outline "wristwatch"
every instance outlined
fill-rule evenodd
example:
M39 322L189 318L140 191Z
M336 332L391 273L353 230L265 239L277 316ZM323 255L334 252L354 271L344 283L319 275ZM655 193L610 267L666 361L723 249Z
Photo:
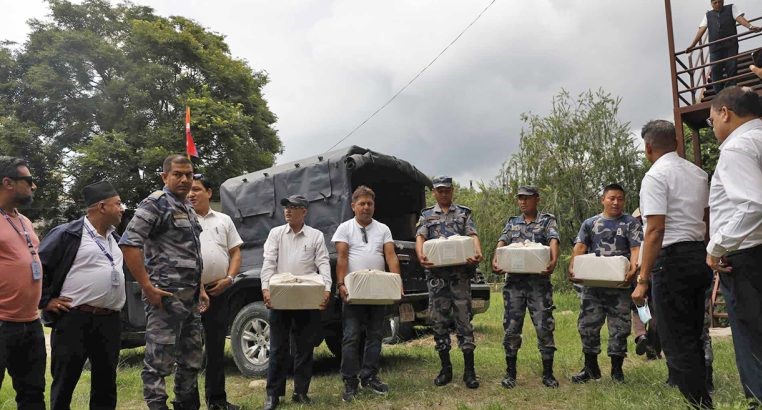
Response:
M231 284L234 283L234 278L230 275L226 275L226 278L229 279Z
M650 280L646 278L645 279L638 275L637 278L637 284L649 284Z

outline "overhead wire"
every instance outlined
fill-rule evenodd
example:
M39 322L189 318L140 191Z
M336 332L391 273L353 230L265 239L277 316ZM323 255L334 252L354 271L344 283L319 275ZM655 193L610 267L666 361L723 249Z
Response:
M349 132L325 151L330 151L347 139L385 108L392 102L414 82L430 67L453 45L475 24L496 1L497 0L491 0L489 4L445 47L425 66L414 75L410 80L369 116L362 121Z

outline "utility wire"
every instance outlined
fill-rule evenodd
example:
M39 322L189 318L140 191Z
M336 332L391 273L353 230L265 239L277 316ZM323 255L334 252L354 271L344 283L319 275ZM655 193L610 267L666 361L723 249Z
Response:
M370 115L347 134L330 147L327 151L330 151L348 138L391 103L415 81L430 67L454 44L468 31L497 0L491 0L489 4L445 47L440 51L438 55L434 58L390 98Z

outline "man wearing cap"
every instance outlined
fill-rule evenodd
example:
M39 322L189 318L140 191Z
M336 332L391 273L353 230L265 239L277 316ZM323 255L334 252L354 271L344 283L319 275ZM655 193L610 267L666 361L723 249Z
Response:
M15 401L18 409L46 409L44 403L46 355L44 334L39 319L38 305L41 294L43 272L38 253L39 240L34 231L31 221L19 212L16 208L31 205L37 187L25 160L0 154L0 387L7 370L12 380L16 394Z
M141 202L121 238L119 244L128 268L142 289L146 313L146 341L144 365L141 375L144 384L143 395L149 409L167 409L167 394L164 378L175 371L174 386L175 397L173 404L174 409L197 409L201 406L198 393L197 375L202 367L203 345L203 330L199 310L208 306L208 298L200 283L203 266L199 236L202 229L195 212L186 197L192 185L193 167L189 159L182 155L170 155L164 161L161 175L164 183L163 189L154 192Z
M550 260L548 265L543 271L536 274L506 274L506 280L503 291L504 303L504 314L503 325L505 333L503 344L505 350L507 367L506 374L501 383L504 388L512 388L516 386L517 353L522 343L522 330L526 310L528 309L537 334L538 346L542 359L543 367L542 383L547 387L555 388L559 385L553 374L554 353L556 349L553 335L555 324L552 312L555 308L552 297L552 288L550 277L557 263L559 252L559 238L556 219L553 214L537 212L540 196L536 187L527 185L518 187L518 206L523 214L508 218L507 222L497 244L498 248L514 243L521 243L527 240L550 247ZM498 268L496 255L492 262L494 272L505 273Z
M375 192L367 186L361 185L353 192L351 204L355 217L339 225L332 239L337 251L336 275L337 279L337 289L343 301L343 330L341 372L345 388L342 398L345 402L351 401L357 393L358 383L358 375L362 386L377 394L386 394L389 389L387 384L382 382L378 376L386 306L382 305L354 305L346 303L349 295L344 282L346 275L353 272L368 269L384 271L387 264L390 272L400 274L400 265L397 257L391 232L388 226L373 219L375 208ZM364 333L366 342L361 346L360 341Z
M241 264L240 246L243 242L239 235L231 218L227 215L211 209L212 187L202 174L195 174L188 198L195 210L200 224L203 230L200 235L203 268L201 281L210 299L208 309L202 312L202 321L204 329L205 351L205 399L209 410L237 410L239 407L228 402L225 387L224 362L224 349L228 326L228 317L230 312L228 288L232 286Z
M611 377L616 382L624 382L623 364L627 351L627 339L631 330L630 312L631 308L630 288L635 276L642 235L641 225L635 217L624 214L625 194L624 188L618 184L610 184L604 187L601 201L604 212L584 220L577 236L569 265L568 275L572 282L579 282L574 275L574 257L586 254L608 257L623 256L629 259L629 265L620 288L612 287L582 286L580 295L581 303L578 321L578 330L581 338L585 360L584 368L570 379L574 383L584 383L601 378L601 371L598 364L598 356L601 351L600 329L607 321L609 338L607 352L611 360Z
M51 371L53 378L51 389L51 409L69 409L74 390L79 380L85 361L90 359L91 369L90 408L115 408L117 401L116 374L120 345L121 325L119 313L125 302L125 290L122 253L118 245L119 238L114 228L120 223L124 210L119 195L108 181L100 181L84 187L83 192L87 215L54 228L44 237L40 245L40 256L44 272L42 297L39 306L43 311L44 324L53 328L51 335Z
M432 179L433 187L432 194L438 204L423 209L417 224L416 239L416 252L420 263L426 270L429 293L429 312L434 334L435 348L439 355L441 363L441 370L433 383L439 387L448 384L452 379L452 366L450 358L451 341L450 336L450 316L454 320L459 346L463 353L464 361L464 369L463 380L468 388L478 388L479 384L474 367L474 354L475 344L471 319L471 294L470 281L475 272L476 266L482 259L481 247L476 228L469 208L453 203L453 195L452 178L445 176L439 176ZM422 251L425 240L449 237L453 235L469 236L473 238L476 255L468 260L468 265L434 268Z
M311 402L308 393L312 373L314 338L321 330L321 316L319 310L282 310L272 309L269 288L270 279L275 275L289 273L297 276L318 273L322 276L325 286L324 297L320 310L324 310L328 304L332 282L329 257L323 233L305 224L308 202L304 196L292 195L279 201L284 208L285 224L271 229L264 245L263 263L260 275L263 302L270 311L270 353L264 410L273 410L278 406L281 396L285 396L288 358L290 344L289 337L293 333L296 348L294 356L294 392L291 399L295 403L306 404Z

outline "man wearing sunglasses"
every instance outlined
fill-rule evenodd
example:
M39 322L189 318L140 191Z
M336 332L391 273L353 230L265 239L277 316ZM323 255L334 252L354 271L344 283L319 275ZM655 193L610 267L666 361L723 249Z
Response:
M115 408L117 401L116 372L120 347L121 322L119 313L126 302L122 252L118 246L119 236L114 230L122 218L124 211L119 195L109 182L101 181L85 186L83 190L84 204L87 208L86 215L71 222L57 226L46 235L40 244L40 258L44 269L43 291L39 306L43 311L43 322L53 328L51 339L52 356L51 371L53 378L51 389L51 409L69 409L73 393L80 378L85 361L90 359L91 371L90 407L95 408Z
M39 240L34 231L31 221L16 209L31 204L36 186L26 163L23 159L0 155L0 386L7 370L13 381L13 386L16 392L16 404L19 409L45 409L44 397L45 383L44 377L46 362L45 341L37 307L42 291L42 267L38 256Z
M384 318L386 307L382 305L347 305L348 292L344 280L347 274L360 270L369 269L384 271L387 264L390 272L400 274L400 265L397 257L391 232L387 225L373 219L375 208L375 192L363 184L353 191L351 206L355 217L339 225L332 239L337 251L337 289L343 301L343 331L341 373L345 388L342 398L345 402L352 401L358 390L358 377L362 386L377 394L386 394L389 390L388 385L382 382L378 376L379 362L382 345ZM364 347L359 345L362 333L366 335Z

